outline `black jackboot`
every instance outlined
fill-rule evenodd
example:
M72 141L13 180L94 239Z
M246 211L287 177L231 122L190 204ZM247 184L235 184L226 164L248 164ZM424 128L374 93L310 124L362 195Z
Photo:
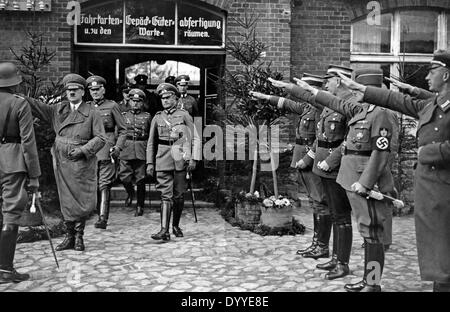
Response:
M127 197L125 200L125 206L128 207L132 205L132 202L135 195L134 187L132 183L123 183L125 189L127 193Z
M106 188L101 191L100 195L100 199L99 218L98 220L94 225L95 228L106 229L109 216L110 208L110 188Z
M173 218L172 226L173 234L177 237L182 237L184 236L182 231L179 226L179 224L184 206L184 198L182 198L174 201Z
M1 227L0 246L0 284L9 283L13 282L16 283L24 281L30 278L30 274L21 274L16 271L13 264L14 260L19 225L7 224L6 223Z
M145 196L145 191L146 191L145 187L145 183L139 183L137 186L137 202L135 214L134 216L136 217L138 216L142 216L144 212Z
M77 251L84 251L85 249L83 238L85 226L85 221L84 219L76 222L75 223L75 238L74 249Z
M329 258L329 241L331 233L332 223L330 215L320 215L318 222L319 228L316 248L308 252L303 254L303 257L316 259L323 258Z
M383 270L384 266L384 247L382 243L371 243L365 240L365 254L364 273L363 280L355 284L348 284L344 287L346 291L351 292L381 292L381 288L380 283ZM372 264L376 266L372 268ZM375 271L379 269L379 272Z
M64 222L66 229L66 235L63 241L63 242L56 246L56 250L59 251L70 249L74 249L75 243L75 231L74 226L75 228L75 222L71 221L64 221Z
M338 262L338 255L337 257L338 249L338 237L339 233L338 229L339 227L337 224L333 223L333 249L332 256L331 260L325 263L316 265L317 270L318 269L330 271L334 269L336 266Z
M343 277L349 274L350 270L348 265L350 257L352 245L352 224L346 224L344 225L339 225L338 229L337 252L337 258L338 262L335 268L325 275L325 279L332 280Z
M170 236L169 229L171 213L171 203L167 201L162 201L161 206L161 230L156 234L151 235L151 238L155 240L159 240L168 241L170 240Z
M312 241L311 245L304 249L297 250L296 254L298 255L302 255L305 253L309 252L315 248L317 244L318 228L318 216L315 212L313 215L313 234Z

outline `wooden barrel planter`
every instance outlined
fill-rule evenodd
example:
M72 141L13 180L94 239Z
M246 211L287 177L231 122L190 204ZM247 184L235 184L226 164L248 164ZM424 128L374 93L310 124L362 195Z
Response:
M261 212L260 221L261 225L267 226L273 228L281 228L288 227L292 226L293 212L293 206L288 207L284 207L280 209L278 208L267 208L261 205Z
M237 201L235 205L235 216L236 220L250 225L256 225L260 223L261 209L261 204L259 203L252 203L245 201Z

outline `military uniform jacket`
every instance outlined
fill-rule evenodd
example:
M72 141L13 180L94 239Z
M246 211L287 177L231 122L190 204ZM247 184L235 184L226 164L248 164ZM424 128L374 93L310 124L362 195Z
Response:
M321 111L304 102L298 102L284 98L275 96L271 96L269 101L273 104L277 104L279 109L300 115L299 117L296 129L296 140L291 163L291 167L295 168L298 161L304 157L313 145L316 134L316 125L320 115Z
M6 174L22 172L26 172L30 178L38 178L41 174L33 125L33 120L30 107L26 99L18 95L0 91L0 139L4 136L3 130L9 107L12 107L9 121L7 129L7 137L14 139L18 139L18 143L4 143L0 142L0 173Z
M92 102L88 102L95 107L99 112L103 121L105 131L108 139L106 143L102 149L97 153L98 160L110 160L110 150L112 146L117 146L122 150L125 143L125 132L126 128L120 107L116 102L109 100L104 99L98 102L90 101Z
M120 154L120 159L125 160L146 160L146 153L147 143L149 136L150 127L151 121L151 115L147 112L130 110L122 114L124 118L126 127L126 141L123 149Z
M450 160L450 94L444 94L439 96L435 95L425 100L415 99L396 92L367 87L364 97L364 101L392 109L413 117L419 120L417 131L418 145L420 149L415 177L414 194L416 235L421 276L423 280L450 283Z
M319 109L323 109L319 117L316 132L316 139L310 152L303 157L304 163L312 167L313 173L323 178L336 179L340 167L342 154L340 146L345 137L347 126L347 118L343 115L317 102L312 94L298 87L296 87L287 91L292 95L309 103ZM330 171L325 171L321 170L317 167L318 163L325 160L330 167ZM349 95L344 98L350 98L350 93Z
M358 103L355 99L344 100L325 92L319 92L316 97L316 101L332 109L340 112L345 115L350 119L348 123L349 130L345 142L345 149L348 153L342 157L340 170L336 181L346 190L351 191L352 184L358 182L365 187L370 190L375 188L384 193L389 193L393 191L394 187L392 173L387 165L389 157L391 140L393 129L392 120L387 110L364 103ZM361 153L361 155L356 155L350 154L349 151Z
M189 112L189 113L192 117L197 116L198 116L199 111L198 110L198 104L195 98L192 96L188 94L184 94L182 95L181 95L178 101L177 108L179 109L183 109Z
M195 160L200 160L200 139L198 133L195 129L192 118L187 111L175 108L170 109L157 112L151 122L149 138L147 146L147 157L146 162L155 166L155 171L180 171L185 169L187 163L191 158Z

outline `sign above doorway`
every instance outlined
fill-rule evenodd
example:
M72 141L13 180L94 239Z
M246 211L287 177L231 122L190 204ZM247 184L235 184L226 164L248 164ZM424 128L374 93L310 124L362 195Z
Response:
M85 46L94 45L111 46L162 47L185 48L223 48L225 35L225 13L219 10L215 11L198 4L189 3L182 1L148 1L142 0L132 1L123 0L119 1L109 1L92 4L86 2L81 5L80 25L75 25L75 45Z

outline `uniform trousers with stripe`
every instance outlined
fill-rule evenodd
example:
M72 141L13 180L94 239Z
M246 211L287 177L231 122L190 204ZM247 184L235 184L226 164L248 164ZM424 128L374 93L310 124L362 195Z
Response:
M363 238L371 243L384 243L384 223L390 212L391 207L385 202L372 199L366 199L366 197L361 196L354 192L347 191L347 196L350 202L359 232Z

